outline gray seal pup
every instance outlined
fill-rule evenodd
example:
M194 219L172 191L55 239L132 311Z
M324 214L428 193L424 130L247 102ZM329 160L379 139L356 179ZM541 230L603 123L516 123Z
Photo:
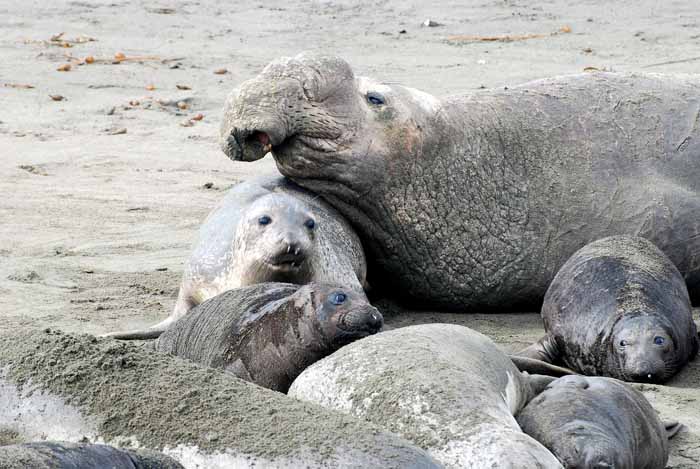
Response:
M52 331L32 331L6 323L0 330L0 435L11 435L12 443L25 443L39 440L101 442L116 446L130 446L138 442L139 447L162 452L189 468L226 469L282 469L302 467L312 469L439 469L440 465L413 444L370 423L300 401L242 380L222 370L207 368L180 358L156 352L134 343Z
M662 423L654 409L641 393L617 379L600 377L568 376L556 380L549 384L545 390L527 404L516 417L523 430L553 452L566 468L585 469L611 468L620 469L664 469L669 456L668 440L682 427L676 423Z
M546 294L541 312L546 334L541 340L517 354L555 364L560 363L582 374L614 377L625 381L664 382L677 373L698 351L698 335L685 283L679 271L667 257L649 241L638 237L614 236L593 242L576 252L564 265L555 277Z
M439 98L411 88L355 76L350 65L339 57L308 53L273 61L255 78L244 82L227 98L221 130L221 147L233 160L250 161L263 157L269 149L281 173L324 198L355 226L370 260L369 283L380 292L400 291L410 305L457 311L498 312L539 307L547 287L565 261L583 245L606 236L628 234L649 238L670 258L684 276L693 297L700 300L700 152L700 75L669 76L599 72L551 78L519 85Z
M369 303L363 293L337 286L318 284L298 285L275 283L265 283L227 291L198 305L166 331L156 342L156 350L175 355L212 367L224 369L243 379L276 391L286 392L292 382L305 368L348 343L378 332L384 323L381 313Z
M120 449L105 445L49 442L32 443L4 446L0 446L0 469L95 469L99 468L122 469L185 469L182 465L171 458L151 451Z
M294 381L287 395L362 418L398 434L420 446L448 468L497 468L526 469L561 468L559 462L545 447L521 431L514 416L533 397L555 378L522 374L489 338L466 327L446 324L427 324L401 328L381 333L351 344L309 367Z
M110 333L105 336L121 339L154 339L196 305L227 290L265 282L282 282L304 284L312 282L338 284L361 291L366 281L366 263L364 251L357 235L341 215L321 199L280 176L258 177L234 186L208 216L199 230L199 237L185 267L177 301L172 314L162 322L145 330Z

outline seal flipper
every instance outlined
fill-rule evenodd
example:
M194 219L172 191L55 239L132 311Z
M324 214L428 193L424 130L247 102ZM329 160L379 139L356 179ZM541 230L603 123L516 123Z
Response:
M546 375L548 376L559 377L567 375L575 375L580 374L575 371L568 368L557 366L541 360L517 355L509 355L509 357L516 367L522 372L526 372L532 374Z
M137 330L114 332L100 335L99 337L106 338L112 338L120 340L145 340L156 339L166 331L171 324L175 321L172 315L161 322L146 329L141 330Z
M678 434L678 432L684 428L684 425L676 421L662 421L666 431L667 437L669 440Z
M528 358L529 358L552 364L557 362L560 354L556 343L551 336L546 334L540 340L513 355Z
M547 388L547 386L557 379L556 377L542 375L540 374L529 374L527 371L522 372L523 377L529 386L529 391L526 402L527 404L532 399L538 395Z

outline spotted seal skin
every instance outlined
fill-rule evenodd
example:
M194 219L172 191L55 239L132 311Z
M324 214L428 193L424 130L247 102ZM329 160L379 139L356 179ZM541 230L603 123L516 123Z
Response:
M411 88L355 76L349 63L336 56L306 53L273 61L256 77L240 84L226 100L221 131L221 147L233 160L250 161L263 157L269 149L281 173L324 198L354 224L371 261L369 282L380 292L402 291L401 299L412 306L460 312L517 311L540 306L548 285L571 254L594 240L613 235L634 235L650 239L671 259L683 275L694 298L700 300L700 75L670 76L598 72L550 78L519 85L439 98Z
M616 379L601 377L567 376L554 381L540 394L528 403L517 416L518 422L524 431L550 449L566 468L577 469L664 469L669 456L668 440L682 427L676 423L662 423L654 409L640 392Z
M381 313L368 302L364 294L338 286L315 284L302 286L287 284L266 283L227 291L197 306L162 335L156 343L156 350L189 359L208 366L224 369L243 379L276 391L286 392L292 382L305 368L348 343L378 332L384 323Z
M446 324L428 324L402 328L380 333L349 345L309 367L295 380L289 391L290 396L365 419L398 434L420 446L448 468L493 468L528 469L561 468L559 462L545 447L522 432L514 416L529 400L555 378L522 374L489 338L466 327Z
M16 445L0 446L0 469L92 469L99 468L122 469L185 469L182 465L171 458L154 452L137 450L118 449L107 445L48 442L41 442Z
M364 251L357 235L341 215L321 199L282 177L270 176L253 179L236 185L208 216L199 231L199 238L185 267L176 305L172 313L166 320L143 331L130 331L105 334L120 339L154 339L193 307L227 290L265 282L281 282L304 284L312 282L339 284L361 292L366 282L366 263Z
M546 333L542 340L517 354L551 363L560 363L582 374L614 377L622 380L659 383L668 380L698 354L698 335L686 286L679 271L667 257L649 241L638 237L614 236L595 241L575 253L557 274L546 294L541 313Z

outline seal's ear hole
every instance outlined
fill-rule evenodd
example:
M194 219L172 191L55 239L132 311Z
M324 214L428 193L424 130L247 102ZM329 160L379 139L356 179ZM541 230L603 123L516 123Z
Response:
M369 103L373 105L383 105L387 102L386 101L383 95L380 93L373 91L371 91L367 93L366 98Z
M340 292L335 292L330 295L330 300L332 304L336 305L340 305L346 302L348 296L344 293L339 291Z
M305 223L304 224L309 230L313 230L316 226L316 222L312 219L307 219Z
M264 215L260 217L259 216L258 221L259 225L266 226L264 225L269 225L272 221L272 220L269 216L265 215Z

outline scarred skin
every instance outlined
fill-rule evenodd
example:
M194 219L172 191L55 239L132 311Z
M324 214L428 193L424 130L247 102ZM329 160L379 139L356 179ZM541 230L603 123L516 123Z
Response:
M4 469L77 469L86 468L135 469L183 469L182 465L167 456L150 451L140 451L121 449L99 444L88 444L41 442L16 445L0 446L0 466Z
M360 234L370 260L370 283L379 288L391 286L413 305L461 311L503 310L539 304L550 281L569 256L590 241L614 234L638 235L653 240L671 259L684 276L694 298L699 298L700 268L700 79L693 77L592 73L545 79L506 89L488 90L440 99L413 89L355 77L349 65L338 57L303 54L271 62L258 77L241 84L228 98L221 130L222 148L233 160L252 161L271 151L281 173L323 197L351 221Z
M664 382L681 370L698 353L698 336L686 287L682 277L671 261L650 242L640 237L614 236L593 242L575 253L556 275L546 294L541 312L546 333L540 341L524 350L519 355L563 365L583 374L613 377L625 381L650 382Z
M279 283L265 283L227 291L199 305L165 332L155 344L158 351L180 356L211 367L224 369L243 379L276 391L286 392L294 378L310 365L350 342L378 332L384 323L381 313L369 304L364 294L338 286L315 284L301 286Z
M640 392L618 380L600 377L567 376L554 381L540 394L527 404L517 417L519 423L523 430L553 452L566 468L587 469L605 468L626 469L664 469L669 455L668 440L682 427L676 423L662 423L653 407Z
M195 306L227 290L267 282L287 282L301 285L313 282L340 284L362 293L366 280L366 263L364 251L357 235L348 223L340 214L321 199L280 176L258 177L236 185L210 213L199 230L199 237L186 264L176 304L171 315L162 322L142 331L131 331L111 333L105 336L120 339L154 339ZM260 220L267 216L267 224L261 225Z

